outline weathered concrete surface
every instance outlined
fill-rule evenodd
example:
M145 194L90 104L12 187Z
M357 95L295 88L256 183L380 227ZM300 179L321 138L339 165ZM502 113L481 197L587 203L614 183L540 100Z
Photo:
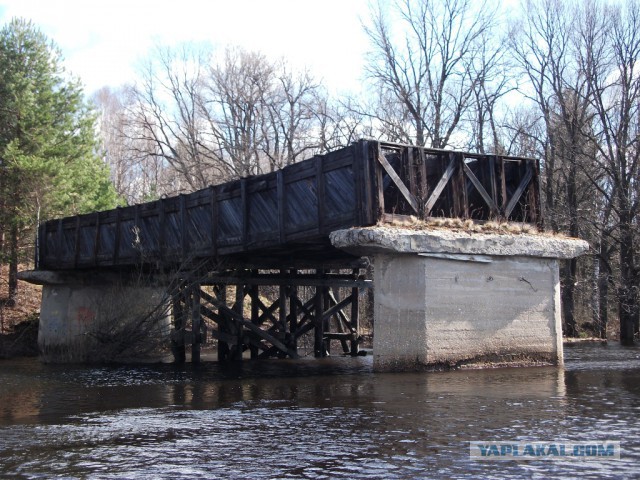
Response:
M563 362L558 258L568 258L586 250L586 242L548 237L483 234L474 235L444 231L419 231L383 228L340 231L331 235L334 245L354 253L374 255L374 368L378 371L405 371L469 366L559 364Z
M77 283L62 283L55 281L43 285L38 341L41 359L46 362L59 363L70 362L123 361L139 359L149 354L162 342L168 338L170 326L168 312L164 307L165 299L164 289L155 287L113 285L109 287L85 284L92 282L88 281Z
M588 243L582 240L565 238L558 236L527 234L471 233L462 231L440 230L416 230L386 227L373 227L333 231L330 235L331 243L336 247L358 255L369 255L381 252L410 253L428 253L473 254L503 256L523 256L564 259L575 257L589 250Z

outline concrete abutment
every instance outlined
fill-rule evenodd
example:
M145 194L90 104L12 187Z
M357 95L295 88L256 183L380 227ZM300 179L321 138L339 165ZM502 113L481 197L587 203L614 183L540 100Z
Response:
M43 285L38 340L41 360L48 363L68 363L140 360L152 356L161 344L166 344L170 329L170 314L164 288L135 284L107 275L97 281L95 274L79 272L70 275L47 271L22 272L22 279Z
M334 232L331 237L333 245L355 254L372 256L374 260L374 332L373 339L374 367L375 371L410 371L470 366L559 364L563 363L559 270L559 259L577 256L588 248L585 241L538 235L469 234L464 232L403 230L395 228L375 227Z

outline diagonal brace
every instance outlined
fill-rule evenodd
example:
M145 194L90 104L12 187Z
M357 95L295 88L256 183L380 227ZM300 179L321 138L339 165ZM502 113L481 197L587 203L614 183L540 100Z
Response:
M414 195L411 193L402 180L395 171L383 155L378 155L377 160L387 173L396 186L402 194L405 199L417 215L419 213L419 209L418 202Z

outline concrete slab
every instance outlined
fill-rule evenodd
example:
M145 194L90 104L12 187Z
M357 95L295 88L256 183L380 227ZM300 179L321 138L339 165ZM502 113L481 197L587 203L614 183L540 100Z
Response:
M442 229L419 230L380 226L365 228L357 228L335 231L330 234L332 245L355 255L369 255L382 252L407 253L425 253L474 254L494 256L520 256L561 259L573 258L582 254L590 248L587 241L557 236L538 234L524 234L480 233Z

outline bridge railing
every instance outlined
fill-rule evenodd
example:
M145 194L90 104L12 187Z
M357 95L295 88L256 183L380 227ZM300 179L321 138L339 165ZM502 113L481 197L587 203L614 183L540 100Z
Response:
M348 147L292 165L272 173L240 179L187 194L122 208L48 221L40 226L38 234L37 269L70 269L145 264L176 264L188 258L211 257L257 252L273 256L292 255L292 245L305 255L326 258L336 253L329 245L327 237L332 230L373 225L399 215L459 217L479 220L498 219L541 224L537 161L532 159L481 155L363 140Z

